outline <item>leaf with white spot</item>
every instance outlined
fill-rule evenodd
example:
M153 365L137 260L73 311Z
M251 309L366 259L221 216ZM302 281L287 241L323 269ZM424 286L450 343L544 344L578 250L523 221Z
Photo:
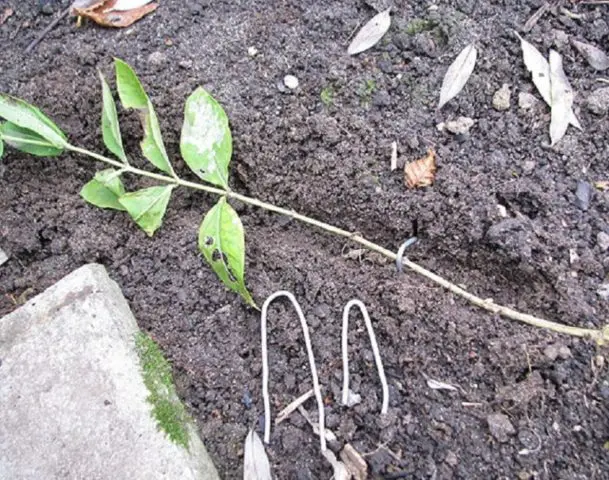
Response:
M203 180L218 186L228 188L228 169L232 153L232 139L227 116L220 104L203 88L199 87L186 100L184 120L181 134L180 147L183 158L192 171Z
M360 53L376 45L389 29L391 24L390 8L377 14L361 28L348 47L348 55L354 55Z
M551 119L550 130L551 144L554 145L563 138L567 130L569 123L569 114L572 110L574 95L573 91L565 74L563 69L562 58L558 52L551 50L549 56L550 75L551 97Z
M246 438L244 446L244 480L272 480L270 465L262 442L257 433L252 430L251 429Z
M572 39L571 42L581 55L584 56L591 67L598 71L602 71L609 68L609 56L602 50L592 45Z
M550 68L549 62L545 58L533 45L523 39L519 34L515 32L520 41L523 54L523 59L527 70L531 73L533 82L542 97L548 106L552 105L551 95ZM569 123L580 130L582 129L581 125L571 109L568 113Z
M447 71L443 80L438 108L442 108L445 104L459 94L469 79L475 67L477 56L477 50L473 43L464 48L450 66Z

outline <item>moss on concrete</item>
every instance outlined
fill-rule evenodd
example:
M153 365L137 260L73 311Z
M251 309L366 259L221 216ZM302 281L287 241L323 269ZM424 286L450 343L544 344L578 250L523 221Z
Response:
M164 431L171 441L187 449L189 445L189 438L188 425L190 419L182 403L176 393L170 364L164 357L158 345L146 334L139 332L136 336L136 346L142 369L144 382L150 393L147 399L152 404L152 413L160 430Z

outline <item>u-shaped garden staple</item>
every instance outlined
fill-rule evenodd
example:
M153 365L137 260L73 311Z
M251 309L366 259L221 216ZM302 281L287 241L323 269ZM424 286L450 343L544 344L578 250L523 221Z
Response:
M365 306L360 300L353 299L349 301L344 308L343 312L342 333L342 349L343 371L343 382L342 401L343 405L348 405L349 389L349 371L348 348L348 337L349 315L351 307L357 306L362 313L371 344L375 361L377 367L382 388L383 396L381 414L386 414L388 410L388 387L376 339L369 315Z
M320 447L322 452L326 452L325 423L325 418L324 407L320 389L316 366L309 334L308 326L301 308L293 294L287 291L278 291L267 298L263 305L261 315L261 331L262 361L263 377L262 384L265 420L264 441L267 445L270 441L271 416L270 401L268 391L269 369L268 365L267 342L267 317L269 305L277 298L283 296L287 297L291 302L295 309L299 318L303 332L313 381L313 388L318 407L319 421Z

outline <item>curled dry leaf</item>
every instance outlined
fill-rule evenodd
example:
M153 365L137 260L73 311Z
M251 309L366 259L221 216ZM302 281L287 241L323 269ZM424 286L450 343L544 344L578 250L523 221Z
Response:
M558 52L551 50L549 55L550 75L551 99L551 119L550 130L551 144L554 145L563 138L567 130L569 123L569 114L572 110L574 95L573 91L565 74L563 69L562 58Z
M158 3L147 3L139 7L128 10L117 10L116 5L126 4L120 0L105 0L107 1L97 2L91 6L84 8L72 7L72 14L91 19L100 25L108 27L123 28L129 26L146 15L154 11L158 7Z
M474 69L477 57L477 51L474 45L471 44L464 48L450 66L447 71L443 80L438 108L442 108L445 104L456 96L464 87L471 75Z
M590 66L596 70L601 71L606 70L609 66L609 58L604 51L592 45L572 39L571 43L585 59L586 59Z
M541 53L533 45L526 41L515 31L516 35L521 42L521 46L523 53L523 59L527 70L531 73L533 82L542 97L548 106L552 106L550 75L550 67L549 63ZM568 114L569 124L581 130L581 125L571 109Z
M360 53L374 46L385 34L388 30L391 24L390 9L388 9L376 15L362 27L350 44L348 48L348 55L354 55Z
M251 430L250 431L246 438L244 446L244 480L272 480L270 465L262 442L258 435L255 431Z
M428 149L427 155L424 157L415 161L406 164L404 169L405 181L408 188L418 188L432 185L435 179L436 165L436 155L434 149Z

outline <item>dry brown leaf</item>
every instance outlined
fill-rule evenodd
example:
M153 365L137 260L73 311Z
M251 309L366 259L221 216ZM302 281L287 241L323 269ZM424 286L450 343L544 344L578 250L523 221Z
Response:
M2 14L0 16L0 25L4 24L8 18L9 18L14 14L14 10L11 8L6 8Z
M436 155L434 150L430 148L425 157L409 163L404 168L405 181L407 188L416 188L429 186L433 184L435 178L436 166Z
M140 7L131 10L123 11L115 10L115 6L119 0L107 0L100 3L96 3L92 7L86 8L72 8L72 14L88 18L103 26L109 27L120 28L128 27L146 15L154 11L158 7L158 3L149 3Z
M609 190L609 181L596 181L594 185L598 190L603 191Z

